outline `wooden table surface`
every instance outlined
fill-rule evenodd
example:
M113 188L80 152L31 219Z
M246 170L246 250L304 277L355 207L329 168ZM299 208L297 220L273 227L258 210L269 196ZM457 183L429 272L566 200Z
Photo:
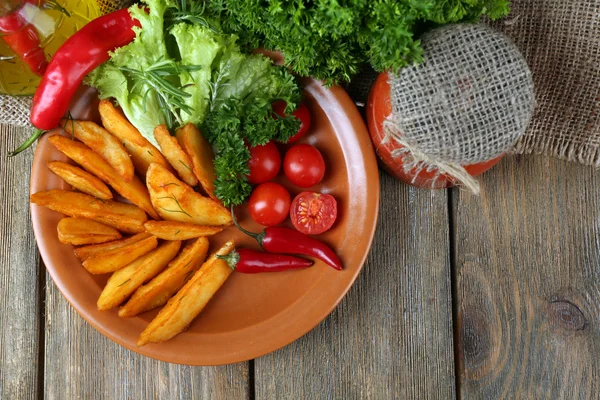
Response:
M31 227L28 198L32 150L11 159L5 155L26 137L26 130L0 126L0 232L0 399L242 399L407 399L494 398L600 399L600 174L591 168L541 156L521 157L510 156L481 178L482 192L479 197L454 189L435 192L410 188L381 173L381 205L378 229L365 268L339 307L315 329L289 346L253 361L220 367L189 367L160 362L136 354L113 343L87 324L66 302L46 272L38 254Z

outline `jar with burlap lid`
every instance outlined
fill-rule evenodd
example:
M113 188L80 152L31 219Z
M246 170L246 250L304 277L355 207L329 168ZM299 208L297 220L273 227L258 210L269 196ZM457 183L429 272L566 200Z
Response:
M396 177L407 183L422 187L440 188L458 184L475 193L479 193L479 185L473 177L495 164L525 132L533 114L535 99L532 77L526 61L511 40L503 34L483 24L456 24L433 30L422 36L423 63L405 68L395 73L384 73L379 76L371 92L367 108L369 128L376 151L387 170Z

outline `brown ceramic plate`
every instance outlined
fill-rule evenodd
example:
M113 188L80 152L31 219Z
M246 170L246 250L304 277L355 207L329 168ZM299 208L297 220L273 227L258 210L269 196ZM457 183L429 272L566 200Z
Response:
M303 141L314 145L322 151L327 164L326 178L314 190L332 194L338 201L339 216L333 229L319 237L338 252L344 266L344 271L336 271L319 261L307 270L255 275L233 274L189 328L168 342L137 348L135 340L158 311L152 311L130 319L118 318L117 309L102 312L97 310L96 302L109 276L93 276L85 271L73 254L71 246L60 244L55 228L62 215L35 205L31 206L33 226L39 249L48 271L61 292L85 320L112 340L138 353L164 361L192 365L214 365L238 362L258 357L287 345L312 329L332 311L347 292L361 270L372 242L377 221L379 198L379 180L376 160L366 128L355 106L342 88L327 89L316 81L307 79L305 83L305 101L312 114L312 127ZM64 156L48 144L46 136L41 139L36 150L31 177L31 193L56 188L69 187L47 169L46 164L52 160L65 160ZM240 247L257 247L256 243L232 227L211 239L212 249L232 237ZM239 207L238 215L243 226L257 232L261 229L248 215L244 207ZM293 197L300 189L287 184Z

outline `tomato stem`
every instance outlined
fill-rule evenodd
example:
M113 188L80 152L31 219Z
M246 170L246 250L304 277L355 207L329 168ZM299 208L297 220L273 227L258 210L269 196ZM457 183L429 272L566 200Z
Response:
M252 237L258 241L260 242L259 234L252 232L249 231L240 226L236 218L234 211L234 207L232 204L230 208L232 217L234 224L239 230L247 235Z

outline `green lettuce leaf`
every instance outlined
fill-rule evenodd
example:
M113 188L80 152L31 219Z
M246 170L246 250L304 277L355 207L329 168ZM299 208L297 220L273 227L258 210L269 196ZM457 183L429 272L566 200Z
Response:
M175 38L181 57L181 62L186 65L193 65L201 67L199 70L180 76L180 82L184 87L184 91L191 95L185 101L193 110L192 114L182 111L180 116L182 120L196 124L202 123L208 107L211 87L212 65L227 44L225 38L200 25L177 24L169 32Z
M118 103L131 123L152 143L157 146L153 132L157 125L166 124L172 132L179 127L189 123L198 125L215 150L216 194L226 206L243 202L252 189L247 181L249 153L246 144L252 145L263 144L271 140L287 141L299 129L299 121L293 117L275 116L271 104L279 99L287 102L286 113L291 114L300 100L300 90L295 79L287 69L274 65L270 59L263 56L242 53L236 42L238 36L221 32L219 21L204 15L204 3L184 0L146 0L147 7L131 6L130 11L132 17L140 21L141 28L136 28L136 38L130 44L114 51L109 60L87 76L86 83L97 88L101 98L111 98Z

